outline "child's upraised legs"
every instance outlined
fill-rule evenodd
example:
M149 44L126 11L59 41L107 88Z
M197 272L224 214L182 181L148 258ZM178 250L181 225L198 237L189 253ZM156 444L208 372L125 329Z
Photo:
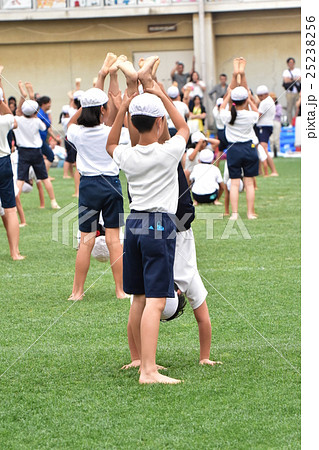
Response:
M158 56L151 56L146 59L142 67L138 72L138 77L142 84L144 90L153 86L153 70L155 70L154 75L155 77L155 73L157 68L155 65L159 60Z
M133 65L130 61L127 61L123 62L119 62L118 66L125 76L126 80L127 88L127 93L129 97L133 95L136 92L138 92L138 75Z

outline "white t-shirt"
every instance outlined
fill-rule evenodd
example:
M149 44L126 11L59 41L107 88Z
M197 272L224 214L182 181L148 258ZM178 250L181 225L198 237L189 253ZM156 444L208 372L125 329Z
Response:
M107 152L106 147L108 137L111 127L106 126L103 124L92 127L85 127L81 125L71 124L68 129L67 136L68 141L75 145L77 151L76 166L81 175L88 176L104 175L111 176L115 176L119 174L119 169Z
M269 95L267 98L261 101L259 105L258 110L262 115L263 116L260 116L258 121L257 126L261 127L264 126L273 126L273 123L276 112L275 104L273 100Z
M205 88L206 86L204 82L200 80L196 83L189 81L184 87L185 91L188 88L190 88L189 98L193 98L197 95L201 98L203 98L204 94L204 92L202 88Z
M216 126L218 130L222 130L226 127L225 126L223 122L220 117L220 111L218 107L216 105L213 109L213 118L214 116Z
M72 117L62 117L61 120L61 124L63 128L64 134L66 137L67 133L67 126L71 118Z
M13 128L14 122L15 117L11 114L0 115L0 157L4 157L10 154L11 150L8 143L7 136L8 132Z
M215 189L219 189L219 183L224 182L219 168L211 164L200 163L195 167L190 176L190 179L195 181L192 187L193 192L198 195L204 195L211 194L217 190Z
M198 151L194 159L192 160L189 159L189 156L194 152L195 148L189 148L186 153L185 166L185 170L188 170L189 172L193 172L192 171L197 164L199 163L199 153Z
M19 127L14 131L18 148L19 147L33 148L41 148L43 144L39 131L45 131L46 127L45 123L40 119L36 117L32 118L28 118L24 116L16 116L15 118Z
M283 72L282 77L285 78L291 78L291 73L294 78L299 77L301 77L301 69L299 68L294 68L294 69L289 71L289 69L285 69ZM298 91L296 87L294 86L292 90L286 91L289 93L298 93Z
M137 211L153 211L166 212L175 214L177 209L179 187L178 186L178 178L177 167L183 155L186 145L185 139L181 135L176 135L163 144L156 142L146 146L138 145L132 147L120 145L115 148L113 155L114 160L125 173L129 185L129 189L132 200L130 204L130 208Z
M234 125L229 125L231 118L231 112L224 109L220 109L220 115L221 119L226 126L226 130L225 132L227 141L230 143L241 142L254 141L256 138L253 127L257 122L259 118L259 113L254 111L242 110L237 111L237 116Z
M183 117L185 120L186 118L186 117L189 113L189 109L185 102L177 101L173 101L174 106L175 106L178 111ZM167 119L168 128L175 128L175 126L168 113L166 117Z

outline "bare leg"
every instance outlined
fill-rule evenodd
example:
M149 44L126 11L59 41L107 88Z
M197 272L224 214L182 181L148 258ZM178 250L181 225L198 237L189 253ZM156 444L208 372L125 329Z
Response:
M181 383L181 380L174 379L163 375L159 373L156 364L156 352L161 314L164 308L166 299L164 298L147 298L145 307L142 314L140 331L141 335L141 367L139 383L142 384L158 383L173 384Z
M140 360L141 350L141 337L140 332L141 320L144 309L145 308L146 300L144 295L134 295L132 304L130 309L128 323L128 333L130 349L131 354L132 358ZM131 348L131 339L135 342Z
M49 170L51 166L52 163L46 158L44 158L44 160L47 172L49 175Z
M73 172L73 164L66 161L64 161L63 168L63 177L64 179L68 179L72 178ZM71 174L70 172L72 172L72 176Z
M39 194L40 208L43 209L45 208L45 204L44 193L43 187L41 181L39 181L35 184L37 184L38 194Z
M80 174L75 166L74 179L75 189L75 193L71 196L79 198L79 190L80 178Z
M278 176L278 172L277 171L274 163L272 158L270 156L268 150L268 143L263 142L259 143L261 144L265 151L267 155L267 159L265 162L267 166L267 163L271 170L271 172L270 176ZM268 168L267 170L267 175L268 173Z
M224 200L225 211L224 215L227 216L229 216L229 192L227 186L225 188L225 202Z
M240 57L239 60L239 68L240 82L239 84L248 90L248 87L245 72L246 60L242 57ZM238 78L237 76L237 80L238 82Z
M60 208L56 201L53 187L51 182L49 178L42 180L51 201L51 207L54 209L60 209Z
M81 83L82 79L79 77L77 78L75 78L75 88L76 90L80 90L81 88Z
M246 193L247 207L247 215L248 219L256 219L257 217L254 210L255 191L253 179L253 177L244 177L244 184Z
M125 76L127 85L127 91L128 97L132 95L136 92L138 92L138 75L131 62L130 61L126 61L124 62L120 62L118 66Z
M141 362L139 354L136 346L130 321L128 321L127 329L128 341L130 351L131 359L131 363L123 365L121 369L128 369L134 367L139 367Z
M115 287L116 293L117 298L127 298L127 296L123 290L123 248L119 236L119 228L105 228L105 238L107 246L109 250L110 256L110 262L112 270L115 283Z
M69 299L75 301L83 299L84 290L84 286L90 264L90 258L91 254L95 241L96 233L94 232L89 233L81 232L81 236L80 245L76 256L75 273L72 293Z
M20 227L24 227L26 224L27 226L26 222L24 212L20 198L20 197L19 193L16 197L16 205L19 217L20 217Z
M15 207L12 208L4 208L5 214L2 218L7 234L10 251L11 256L13 260L21 260L26 257L20 254L19 247L19 223L17 215L17 212Z
M231 179L230 198L231 207L232 211L232 214L230 218L232 220L237 220L238 216L238 208L239 192L240 178L236 179Z
M141 82L143 86L144 91L148 88L152 87L153 83L153 77L152 75L155 64L159 59L158 56L152 56L148 58L147 58L144 63L142 68L138 71L138 77Z

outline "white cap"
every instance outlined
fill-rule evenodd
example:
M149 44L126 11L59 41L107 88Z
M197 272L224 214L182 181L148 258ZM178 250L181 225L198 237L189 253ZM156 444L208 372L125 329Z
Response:
M218 106L222 104L223 102L223 98L218 98L216 102L217 107Z
M30 116L37 112L39 106L37 102L33 100L26 100L22 105L21 109L23 114L27 115L25 116Z
M82 108L98 106L102 106L103 105L108 101L108 97L106 93L102 90L98 88L90 88L89 90L85 91L83 95L81 96L80 100Z
M174 86L170 86L167 90L167 93L170 98L177 98L179 94L179 90L178 87L173 85Z
M261 85L257 87L256 92L257 95L261 95L268 94L269 92L268 87L265 85Z
M109 252L107 245L106 246L105 236L97 236L95 240L95 244L93 248L91 253L94 258L101 262L106 262L110 259Z
M198 143L201 139L202 140L206 141L206 137L205 136L202 132L198 131L194 132L191 136L191 141L194 145L194 143Z
M166 298L165 308L164 309L161 315L161 320L167 320L171 318L176 312L178 308L179 304L179 301L178 296L176 290L174 293L174 298ZM133 295L131 295L130 302L132 305L133 301Z
M0 99L2 102L3 98L3 91L1 87L0 89Z
M199 154L199 158L201 162L206 163L211 163L214 159L214 152L209 149L203 149Z
M243 86L239 86L237 87L231 91L231 99L235 101L242 101L248 98L248 92Z
M63 105L62 107L62 111L60 111L64 114L69 114L69 112L70 106L68 105Z
M164 105L160 98L153 94L145 93L134 97L130 104L129 108L129 112L131 116L138 115L143 115L158 118L156 117L161 117L165 116L166 112Z
M78 90L74 92L73 95L73 99L78 99L79 101L85 92L82 90Z

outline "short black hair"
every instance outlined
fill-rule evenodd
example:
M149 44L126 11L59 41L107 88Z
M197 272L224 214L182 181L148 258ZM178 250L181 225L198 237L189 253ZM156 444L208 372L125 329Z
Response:
M227 78L227 75L224 73L222 73L218 76L221 77L222 76Z
M291 59L295 64L295 59L293 57L289 57L286 62L288 65L288 63Z
M156 119L156 117L147 116L145 115L132 115L131 118L132 123L137 130L141 133L148 132L152 129Z
M44 96L40 97L37 101L40 107L44 104L46 104L50 102L51 100L51 98L47 96Z
M93 127L101 124L101 106L90 106L92 107L88 107L82 108L82 110L80 116L77 121L78 126L79 125L83 125L85 127ZM107 103L106 103L102 106L106 109L107 107Z

